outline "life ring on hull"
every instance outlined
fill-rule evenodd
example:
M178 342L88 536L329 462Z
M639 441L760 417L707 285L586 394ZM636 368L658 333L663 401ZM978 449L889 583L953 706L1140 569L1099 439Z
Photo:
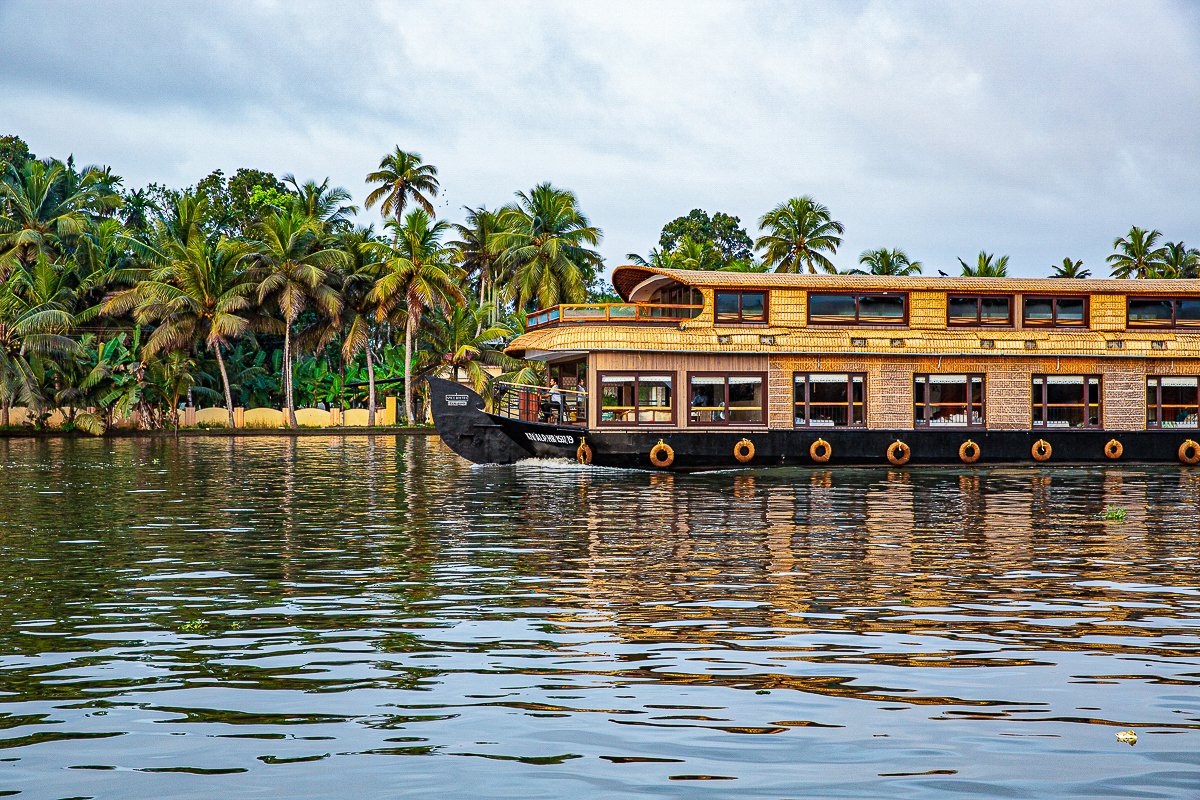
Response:
M815 442L813 442L809 449L810 458L815 462L820 463L824 463L830 460L832 453L832 449L830 444L822 438L818 438Z
M1115 438L1109 440L1104 447L1104 455L1111 460L1115 460L1120 459L1123 454L1123 446L1121 442Z
M1031 454L1034 460L1041 462L1047 461L1051 457L1053 450L1052 446L1045 439L1039 439L1033 445L1031 449Z
M733 454L737 461L741 463L746 463L752 460L755 454L755 447L752 441L746 438L742 438L733 448Z
M577 461L581 464L586 465L591 465L593 458L593 451L587 443L584 436L576 452Z
M972 440L968 439L961 444L959 448L958 453L960 460L967 464L975 463L981 456L981 449L979 445Z
M657 467L662 468L666 468L672 465L674 460L674 452L672 447L660 439L658 443L650 450L649 457L652 464Z
M906 464L911 459L911 449L907 444L900 440L895 440L888 448L886 453L888 461L892 464L897 466Z
M1200 462L1200 444L1194 440L1188 439L1183 442L1178 449L1177 454L1182 463L1190 465L1195 465Z

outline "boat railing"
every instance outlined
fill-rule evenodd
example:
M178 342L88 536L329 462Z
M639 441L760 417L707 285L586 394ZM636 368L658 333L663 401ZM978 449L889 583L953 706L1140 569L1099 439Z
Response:
M699 315L703 305L623 303L598 303L594 304L561 304L527 314L527 331L555 323L668 322L679 322L694 318Z
M495 381L493 385L493 413L507 418L525 421L584 427L587 420L587 392L579 390Z

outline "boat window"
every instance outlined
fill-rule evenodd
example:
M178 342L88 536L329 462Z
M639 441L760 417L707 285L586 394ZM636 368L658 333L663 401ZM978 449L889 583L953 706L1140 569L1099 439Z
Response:
M1200 378L1181 376L1150 376L1146 380L1147 414L1147 426L1153 428L1200 428Z
M969 295L950 295L947 301L947 321L950 326L967 326L971 327L988 326L1007 326L1012 324L1011 311L1012 298L1007 296Z
M691 373L689 377L689 424L700 425L742 424L762 424L766 418L765 395L764 389L765 377L762 373L746 374Z
M1101 425L1100 377L1096 376L1046 375L1034 375L1032 379L1032 425L1036 428L1095 428Z
M861 427L865 425L865 375L840 373L796 373L794 377L794 425L813 427Z
M598 374L600 386L597 416L600 424L619 425L658 424L670 424L674 422L673 403L673 373L602 373Z
M914 375L913 393L914 401L914 421L917 426L945 427L961 427L982 426L984 422L984 376L979 374L939 375L933 374L923 375Z
M906 322L907 294L868 293L857 294L810 292L808 296L808 324L902 325Z
M1087 327L1087 297L1034 297L1028 296L1024 298L1023 313L1024 325L1028 327Z
M762 323L766 321L766 293L762 291L726 291L718 290L715 294L715 318L717 322L743 322Z
M1129 328L1154 328L1187 327L1200 328L1200 298L1163 298L1129 297L1127 301L1127 324Z

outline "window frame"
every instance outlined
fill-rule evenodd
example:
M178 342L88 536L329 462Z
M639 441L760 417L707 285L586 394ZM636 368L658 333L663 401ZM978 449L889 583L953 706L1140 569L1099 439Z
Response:
M978 328L991 329L1013 327L1016 301L1016 295L1003 293L946 293L946 323L948 328ZM1008 314L1005 323L995 322L984 323L982 316L982 300L987 299L1000 299L1008 299ZM976 300L976 313L974 322L952 322L950 314L950 303L954 300L966 300L971 299Z
M678 394L675 390L678 382L678 373L674 370L598 370L596 374L596 426L613 427L674 427L678 418ZM640 381L643 376L664 376L669 376L672 396L671 417L669 421L653 422L644 422L638 419L641 407L636 402L640 387ZM603 420L603 390L605 377L633 378L634 382L634 393L635 403L633 420L607 421Z
M770 318L770 291L766 289L751 289L715 288L713 292L713 316L714 326L719 326L725 324L748 325L768 325ZM748 319L744 318L743 301L743 295L752 294L763 295L763 319ZM718 309L719 297L723 295L738 295L738 313L736 318L722 317Z
M1153 330L1180 329L1179 318L1180 303L1186 301L1200 302L1200 297L1132 295L1126 295L1126 330L1152 329ZM1136 323L1130 319L1130 304L1134 301L1169 302L1171 306L1171 319L1169 323L1145 322ZM1200 321L1182 326L1183 329L1200 331Z
M912 373L913 391L913 429L930 430L937 430L949 428L960 429L983 429L987 427L987 373ZM930 378L951 376L965 376L967 389L966 410L967 423L963 424L931 424L929 394L931 382ZM972 405L970 388L973 378L980 378L981 395L979 412L980 422L976 423L971 421ZM916 407L918 403L916 392L917 380L924 378L924 395L919 404L923 406L926 418L922 420L916 419Z
M1162 380L1168 378L1189 378L1197 381L1196 396L1197 406L1200 407L1200 375L1148 374L1145 378L1147 394L1150 390L1150 381L1157 381L1155 389L1156 399L1153 407L1147 402L1146 427L1150 430L1195 430L1200 427L1200 422L1195 426L1163 427L1163 389ZM1156 421L1151 422L1149 417L1152 408L1155 412Z
M766 372L759 371L737 372L707 371L688 371L686 375L687 395L687 427L714 427L718 428L733 427L765 427L768 423L768 377ZM725 420L717 422L705 422L693 421L691 400L692 390L692 381L693 377L705 377L710 378L717 377L724 378L724 392L725 396L724 407ZM729 420L729 406L730 378L737 377L753 377L761 379L762 398L761 407L762 417L760 422L736 422Z
M1090 317L1090 295L1058 295L1024 294L1021 300L1021 319L1023 328L1057 328L1091 330ZM1058 317L1058 305L1060 300L1081 300L1083 304L1083 317L1080 323L1060 323ZM1048 322L1035 321L1031 323L1028 319L1026 311L1027 305L1030 300L1047 300L1052 302L1052 317Z
M1073 374L1065 375L1046 373L1034 373L1030 375L1031 395L1030 416L1031 430L1053 430L1057 431L1090 430L1103 430L1105 409L1104 396L1104 378L1102 374ZM1082 378L1083 393L1084 424L1080 426L1052 426L1047 424L1049 407L1048 398L1050 384L1048 379L1054 377L1063 377ZM1087 411L1090 405L1087 401L1087 394L1092 378L1097 381L1098 416L1096 425L1092 425L1087 422ZM1043 380L1040 404L1042 411L1042 422L1038 423L1034 420L1033 413L1034 401L1033 394L1038 378Z
M845 291L809 291L805 294L806 324L812 326L870 327L875 328L902 328L909 326L910 312L910 293L906 291L889 292L880 291L849 292ZM839 321L814 321L812 317L812 296L849 297L854 298L855 315L853 320ZM863 297L877 297L900 298L903 306L903 318L896 322L861 322L861 301Z
M800 429L826 429L831 428L843 430L850 429L866 429L868 425L868 410L869 398L867 388L867 372L828 372L794 371L792 375L792 390L791 413L792 427ZM813 425L811 415L811 382L809 378L813 375L846 375L847 398L848 420L853 418L852 410L854 405L852 388L855 377L861 378L863 387L862 414L862 424L849 423L845 426ZM796 379L800 376L805 377L804 410L804 423L796 423Z

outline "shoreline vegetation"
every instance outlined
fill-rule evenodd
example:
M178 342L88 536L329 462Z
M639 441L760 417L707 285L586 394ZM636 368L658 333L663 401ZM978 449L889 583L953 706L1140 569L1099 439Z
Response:
M234 418L246 409L280 414L270 432L410 431L428 417L423 378L436 374L465 382L482 393L493 379L543 385L544 367L504 356L504 344L524 331L525 312L562 303L620 302L603 279L606 266L596 248L603 238L571 191L546 182L514 193L512 202L499 208L462 207L457 223L437 218L433 202L442 189L437 170L418 153L395 148L365 178L372 187L361 210L346 189L245 167L228 176L218 169L188 187L129 187L109 166L78 166L72 158L37 158L20 136L0 136L0 437L58 430L94 434L178 430L192 408L219 409L229 436L252 433ZM763 214L754 239L735 215L696 209L665 224L656 249L626 256L631 263L666 268L752 272L839 272L834 262L845 228L828 209L806 194L786 200ZM1107 265L1115 278L1200 278L1200 252L1155 230L1134 227L1114 240ZM918 275L925 267L900 248L865 250L847 273ZM958 259L962 276L1006 277L1009 257L982 251L973 259ZM317 411L365 420L365 427L302 428L299 417ZM1091 278L1081 261L1068 257L1049 268L1051 277ZM381 227L357 224L363 210L378 210Z

